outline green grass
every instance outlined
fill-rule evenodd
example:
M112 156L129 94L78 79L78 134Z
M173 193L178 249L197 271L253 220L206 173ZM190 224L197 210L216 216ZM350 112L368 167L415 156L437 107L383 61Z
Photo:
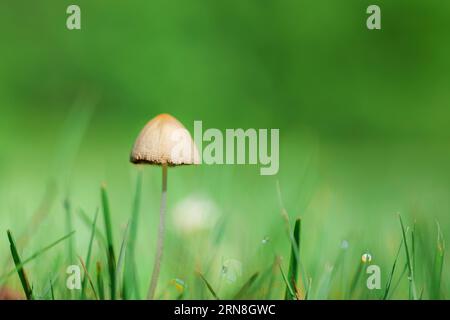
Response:
M219 300L221 300L220 299L213 288L212 287L208 281L201 273L197 273L200 278L203 282L206 287L211 294L214 299Z
M235 300L244 299L249 296L252 288L255 282L259 275L259 272L255 272L254 274L250 276L250 277L243 285L239 290L239 291L231 298Z
M402 233L406 259L408 271L409 293L409 298L415 300L419 299L418 298L416 288L415 276L414 269L414 233L415 229L411 233L412 235L411 240L413 251L412 255L409 249L406 233L406 231L401 217L399 214L399 217Z
M92 249L94 241L96 229L96 225L98 214L98 210L95 214L94 219L92 224L92 228L89 243L87 254L84 266L84 270L85 274L83 279L82 286L81 299L84 299L86 296L86 285L88 280L92 282L89 277L88 271L90 266L91 262ZM91 286L94 292L96 292L94 288L91 283Z
M185 286L172 298L181 299L197 297L207 299L213 298L246 299L264 298L285 299L311 299L336 298L336 288L345 288L341 296L353 299L369 298L382 299L400 298L409 299L422 299L426 298L441 299L445 298L444 258L445 248L445 240L439 224L437 224L432 261L426 261L420 243L418 234L424 233L416 221L412 227L406 227L402 216L398 215L400 227L396 237L401 241L395 252L386 258L391 258L391 267L387 263L382 265L385 269L382 289L372 292L365 287L365 268L375 261L360 264L361 255L356 256L353 264L348 265L342 262L356 252L347 252L347 248L341 249L335 258L330 260L331 264L323 274L305 274L307 282L299 284L301 220L296 218L292 233L284 236L284 245L289 248L290 255L287 275L284 271L283 263L278 257L271 263L256 259L265 271L261 273L255 269L246 280L240 276L231 287L225 289L224 279L218 279L211 271L207 271L214 282L209 281L203 273L191 271L193 276L201 280ZM140 287L132 272L126 272L128 267L132 267L138 260L130 251L130 241L137 241L138 216L142 179L139 175L136 184L135 197L130 220L123 232L118 260L115 259L111 214L106 188L101 187L101 199L107 246L104 247L101 233L97 227L97 211L92 220L86 215L84 221L91 222L85 261L79 256L79 263L83 271L82 288L78 296L66 292L60 280L49 278L46 292L35 292L39 282L33 276L35 286L30 283L25 266L40 259L46 253L55 251L59 243L73 239L74 231L31 254L28 259L22 259L11 231L7 233L11 251L11 258L15 266L14 269L0 276L0 282L13 282L16 273L26 299L33 299L37 296L52 299L58 296L85 299L129 299L137 296ZM426 285L427 277L416 277L417 271L427 263L432 265L431 277L432 283ZM342 272L345 272L349 283L342 283ZM167 285L160 293L164 299L164 291L171 290ZM282 231L284 222L281 217L278 222ZM91 270L93 260L97 262L95 270ZM103 270L104 263L108 266L106 275ZM65 249L70 251L70 247L66 245ZM281 284L277 289L276 283ZM200 294L206 290L207 294ZM403 270L397 267L404 266Z
M298 275L300 259L300 241L301 223L301 219L296 219L292 239L291 250L291 254L290 258L289 269L287 279L290 285L290 288L287 286L285 294L285 299L288 300L297 299L300 293L299 293L297 281L298 281ZM297 294L292 294L292 290Z
M386 257L386 263L381 265L384 270L382 282L384 283L382 290L372 292L364 287L365 279L365 269L370 263L363 264L359 262L361 255L355 255L356 251L339 250L337 255L329 260L330 269L323 274L315 273L306 274L307 283L299 282L300 274L301 219L296 219L292 231L279 240L288 249L289 255L288 263L275 259L276 268L265 258L259 259L253 270L247 268L248 278L240 277L228 288L224 285L225 279L218 279L213 272L208 271L209 281L203 273L195 274L201 281L194 281L172 298L180 299L197 297L207 299L211 298L250 299L265 297L280 299L302 299L335 298L339 287L344 288L343 296L354 299L369 298L382 299L401 298L408 299L445 298L446 281L444 277L445 249L445 241L440 225L434 229L435 237L434 246L430 239L430 246L434 247L432 258L428 262L422 248L424 228L416 221L409 228L405 223L403 217L399 215L399 228L395 237L401 242L395 251ZM27 259L22 259L12 233L8 230L8 236L14 268L0 276L2 283L13 282L16 273L26 299L34 299L38 296L53 299L59 296L86 299L125 299L136 298L141 287L134 277L132 272L127 272L127 268L132 268L139 261L131 251L130 241L138 244L137 232L139 228L138 217L142 180L140 174L136 181L135 195L131 211L130 220L123 231L118 259L115 259L113 232L110 206L106 189L101 187L101 201L103 212L105 239L97 226L97 212L90 219L85 213L81 223L90 222L85 260L78 258L83 271L82 288L78 296L68 295L61 281L48 279L48 293L37 292L40 280L33 277L33 285L28 281L30 272L24 268L33 262L38 262L44 254L50 254L58 249L58 244L73 238L74 231L34 252ZM420 271L428 264L433 266L430 272L432 284L427 284L426 273ZM353 263L348 265L343 263L346 258L354 257ZM165 298L164 291L171 290L168 286L160 290L160 296ZM279 229L283 231L283 218L278 218ZM342 283L342 271L350 283ZM60 246L59 251L64 248L70 252L72 246ZM92 261L96 261L96 269L91 271ZM103 265L108 265L107 273L103 273ZM196 296L205 289L208 294ZM260 290L270 290L269 295ZM287 265L288 273L283 272ZM267 270L260 274L259 269ZM276 283L283 284L277 288ZM379 260L370 262L377 264ZM391 260L390 268L387 260Z
M22 262L18 252L16 244L12 234L9 230L7 232L8 238L10 245L11 254L19 277L22 285L23 290L27 299L29 300L33 300L34 298L33 291L31 287Z
M101 195L103 210L103 214L107 244L107 256L109 277L110 283L109 281L110 291L110 297L113 301L116 297L116 293L117 288L116 286L117 282L116 273L116 261L114 247L112 227L110 211L109 205L106 188L105 186L102 186L101 191Z
M443 269L445 252L445 241L439 223L437 223L437 238L435 252L435 256L433 266L433 279L431 287L431 297L435 299L439 299L442 295L441 294L441 289Z
M385 289L383 296L384 301L385 300L388 298L390 291L392 283L393 278L395 273L401 249L402 249L403 241L400 244L399 248L395 257L392 267Z
M126 248L125 263L125 267L123 285L124 289L122 295L124 299L133 298L140 299L139 282L139 278L137 274L136 259L136 253L135 251L138 231L139 221L139 214L141 202L142 178L142 172L139 172L136 181L136 186L134 200L132 210L128 240ZM134 289L129 291L128 286L132 287Z
M105 295L104 284L102 267L100 262L97 262L96 266L97 282L98 298L101 300L105 300Z

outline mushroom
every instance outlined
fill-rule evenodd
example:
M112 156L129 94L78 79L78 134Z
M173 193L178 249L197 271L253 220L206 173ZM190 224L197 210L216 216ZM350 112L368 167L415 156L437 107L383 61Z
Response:
M140 133L131 152L130 161L135 164L145 164L158 165L162 166L162 189L160 209L160 218L158 231L157 246L152 276L148 293L148 299L153 299L156 289L162 257L164 244L165 221L166 209L167 187L167 170L169 166L173 166L199 164L199 156L197 148L190 134L178 120L169 114L160 114L147 123Z

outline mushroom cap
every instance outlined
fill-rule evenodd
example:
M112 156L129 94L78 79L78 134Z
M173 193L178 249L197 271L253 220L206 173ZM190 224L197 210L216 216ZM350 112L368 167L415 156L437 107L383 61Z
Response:
M144 127L137 138L130 156L130 162L137 164L148 164L173 166L182 165L199 164L199 155L198 150L188 130L175 118L168 114L160 114L148 122Z

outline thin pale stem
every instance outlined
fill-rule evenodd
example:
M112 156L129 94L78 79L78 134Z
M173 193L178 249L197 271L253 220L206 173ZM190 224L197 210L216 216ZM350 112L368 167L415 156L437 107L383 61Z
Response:
M157 246L156 253L151 281L147 298L153 301L157 285L162 257L164 245L165 221L166 208L167 188L167 165L163 163L162 170L162 189L160 211L160 218L158 232Z

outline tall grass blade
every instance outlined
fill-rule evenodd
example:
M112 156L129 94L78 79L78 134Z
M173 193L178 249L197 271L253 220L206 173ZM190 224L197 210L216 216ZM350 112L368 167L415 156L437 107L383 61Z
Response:
M90 276L86 266L84 262L80 256L78 258L82 267L84 271L84 275L85 275L84 279L88 279L89 282L92 290L96 299L98 300L98 297L92 280Z
M50 288L51 296L51 300L55 300L55 297L53 283L51 277L50 279Z
M70 237L76 232L74 231L70 232L70 233L59 239L47 246L36 252L28 258L22 261L16 268L12 270L0 277L0 281L2 281L9 277L15 273L17 268L22 268L28 263L35 259L58 244Z
M437 299L441 298L441 289L442 273L444 260L445 250L445 244L443 235L440 226L437 221L437 241L435 254L434 261L433 270L432 293L432 299Z
M91 233L88 248L85 267L86 271L85 272L85 277L83 278L82 287L81 299L83 299L86 297L85 292L87 282L87 278L88 272L90 265L92 251L93 241L95 237L96 229L96 225L98 214L98 209L95 214L91 229Z
M106 189L103 185L101 189L101 194L103 209L103 213L105 226L105 230L107 242L107 250L108 268L110 283L110 296L113 301L116 297L116 263L114 251L113 239L112 226L111 221L109 204Z
M403 241L405 246L405 250L407 262L408 274L408 279L410 286L410 295L413 300L417 300L417 295L416 291L414 275L414 271L412 263L412 261L408 245L405 228L402 219L400 215L399 214L399 218L402 231Z
M10 244L10 248L13 260L24 291L26 296L27 300L33 300L34 298L33 293L31 288L25 271L15 243L15 241L10 230L7 230L8 239Z
M73 230L72 211L71 204L68 198L67 197L64 201L64 205L66 224L66 232L69 233ZM75 256L74 241L72 236L67 243L68 259L69 263L71 264L75 262Z
M233 298L233 300L239 300L244 298L248 298L246 296L247 294L250 290L255 281L258 277L259 276L259 272L255 272L244 284L241 288Z
M96 265L97 273L97 282L98 296L100 300L105 300L104 284L103 277L102 269L100 261L98 261Z
M403 243L403 241L402 240L397 251L393 265L387 282L384 294L382 299L385 300L388 298L392 282L396 268L399 257Z
M308 283L307 290L306 288L305 296L304 300L308 300L311 292L312 286L312 278L309 278Z
M293 239L294 240L291 246L291 253L288 274L288 280L292 287L297 287L298 272L298 268L300 256L300 241L301 223L301 219L297 218L295 222L294 228ZM297 297L290 294L288 288L286 288L285 295L285 300L294 299Z
M126 299L130 298L133 291L135 298L140 300L139 285L135 257L135 244L137 239L137 235L139 219L139 215L141 199L142 181L142 172L139 172L137 177L135 194L132 211L129 234L128 243L126 252L125 263L124 283L123 298ZM134 289L131 293L130 291L130 286Z
M406 262L401 273L392 290L390 290L390 296L392 296L396 291L405 275L406 275L408 268Z
M365 265L363 262L360 262L354 274L350 283L349 293L349 297L352 298L358 286L358 284L360 284L361 277L363 273Z
M123 277L122 272L124 265L125 261L125 257L127 249L127 244L128 240L129 230L130 223L128 222L125 229L122 242L121 245L118 259L117 263L116 274L116 283L120 285L121 276L122 274L122 279L124 279L124 275ZM121 288L125 288L125 282L123 282L123 287ZM123 293L126 290L122 290Z
M220 300L218 296L210 284L204 276L199 272L197 272L198 275L204 283L209 291L216 300Z
M107 242L106 238L101 231L97 225L96 224L95 231L95 237L105 249L106 251L107 246ZM92 227L93 222L82 208L78 212L80 218L87 227L90 228Z
M414 222L411 233L411 262L412 268L415 272L416 268L416 221L414 221Z
M299 268L302 276L302 282L304 286L307 282L307 275L303 266L303 262L300 260L299 251L299 246L296 241L294 236L295 230L293 234L291 230L289 215L284 205L282 197L280 185L278 179L276 185L279 204L281 211L281 215L285 223L285 227L291 243L291 246L295 249L290 252L294 252L297 262ZM297 218L296 223L301 219ZM300 228L299 231L300 234ZM295 229L295 225L294 228Z
M59 276L57 273L58 272L50 272L47 286L45 288L43 291L42 297L46 297L45 298L49 297L49 299L54 300L55 300L54 284L57 280ZM53 278L52 276L53 274Z
M289 290L290 297L291 296L295 296L295 293L291 286L291 285L286 276L282 268L281 264L279 264L279 268L283 279L285 283L287 290ZM285 298L286 300L286 295Z

